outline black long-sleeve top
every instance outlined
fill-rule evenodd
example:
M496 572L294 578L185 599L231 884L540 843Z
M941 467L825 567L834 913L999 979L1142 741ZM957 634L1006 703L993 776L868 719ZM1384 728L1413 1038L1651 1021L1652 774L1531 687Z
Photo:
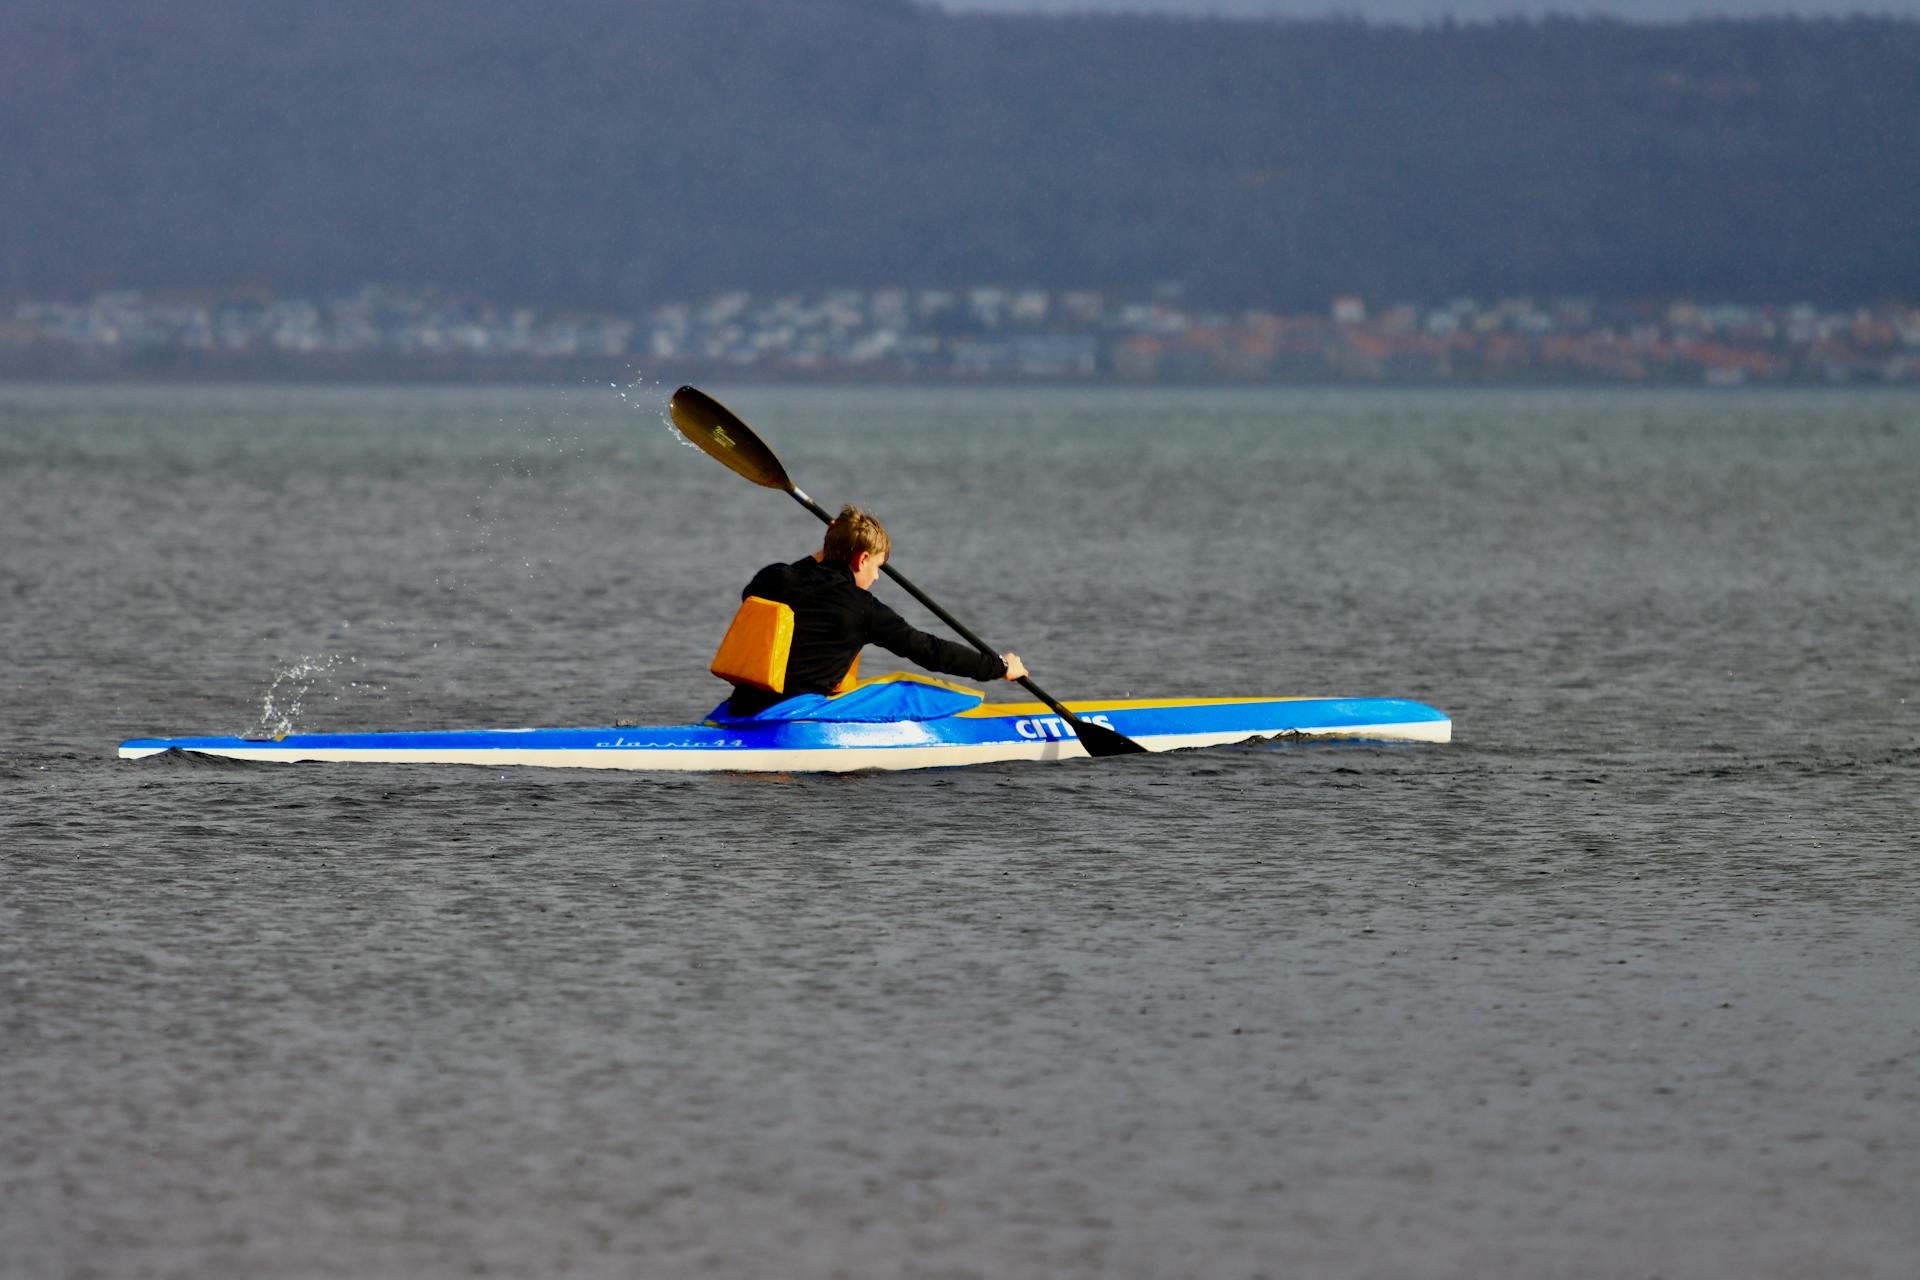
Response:
M872 643L929 670L986 681L1005 677L1004 661L966 645L917 630L884 603L856 585L848 566L806 558L789 564L772 564L757 573L741 594L785 603L794 610L795 622L783 693L775 694L738 686L728 705L732 715L751 715L785 698L806 693L827 694L848 671L864 644Z

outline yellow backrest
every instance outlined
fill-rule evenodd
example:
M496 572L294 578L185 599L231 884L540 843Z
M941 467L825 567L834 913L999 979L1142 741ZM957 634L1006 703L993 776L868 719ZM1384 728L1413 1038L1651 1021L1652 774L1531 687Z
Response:
M712 674L733 683L772 692L782 692L792 639L794 616L790 606L751 595L743 601L728 630L710 667Z
M788 605L750 595L742 602L710 667L712 674L733 683L776 693L783 692L794 627L794 613ZM830 692L835 695L850 691L856 684L860 658L857 653L847 672Z

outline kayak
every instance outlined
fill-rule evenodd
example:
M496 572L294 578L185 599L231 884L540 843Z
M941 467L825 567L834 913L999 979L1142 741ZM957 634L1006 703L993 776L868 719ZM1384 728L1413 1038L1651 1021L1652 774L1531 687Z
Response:
M754 718L651 727L622 726L422 731L292 733L277 737L196 737L131 739L118 746L119 757L133 760L173 751L250 761L448 764L614 769L646 771L833 772L916 769L1020 761L1064 761L1088 756L1069 722L1040 703L975 703L957 711L914 719L873 720ZM1077 717L1115 730L1155 753L1271 739L1331 739L1444 743L1451 740L1451 719L1428 705L1397 698L1275 697L1085 700L1063 704Z

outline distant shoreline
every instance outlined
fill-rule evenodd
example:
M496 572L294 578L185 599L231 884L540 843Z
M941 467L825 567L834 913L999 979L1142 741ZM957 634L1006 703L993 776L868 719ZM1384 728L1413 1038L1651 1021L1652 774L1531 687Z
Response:
M961 290L837 290L818 295L759 297L740 291L658 306L636 316L548 310L369 284L345 298L152 298L133 290L105 291L84 302L21 302L0 323L0 378L124 381L332 382L430 384L678 381L746 381L837 385L1402 386L1581 386L1920 385L1920 306L1889 301L1849 308L1663 300L1604 303L1581 298L1374 304L1356 295L1340 295L1322 312L1218 311L1161 299L983 286Z
M682 363L640 369L606 360L563 361L344 359L320 357L192 360L104 359L94 355L26 359L13 352L0 352L0 385L45 384L183 386L198 385L460 387L507 386L675 386L688 383L770 386L971 388L1396 389L1429 391L1599 389L1636 390L1863 390L1920 391L1920 381L1844 380L1811 377L1719 383L1696 376L1617 378L1523 369L1503 376L1399 377L1160 375L1136 378L1112 373L1057 375L998 373L973 376L938 372L824 371Z

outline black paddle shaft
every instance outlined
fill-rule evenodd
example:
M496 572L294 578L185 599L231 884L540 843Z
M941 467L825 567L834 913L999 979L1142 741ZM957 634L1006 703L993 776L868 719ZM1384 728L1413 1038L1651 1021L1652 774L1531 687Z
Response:
M1091 755L1098 756L1143 753L1146 749L1123 735L1102 725L1081 719L1034 683L1030 678L1023 676L1016 681L1071 726ZM883 563L882 571L964 640L986 655L1000 657L998 652L919 589L889 563ZM831 526L833 517L796 486L786 490L805 508Z

